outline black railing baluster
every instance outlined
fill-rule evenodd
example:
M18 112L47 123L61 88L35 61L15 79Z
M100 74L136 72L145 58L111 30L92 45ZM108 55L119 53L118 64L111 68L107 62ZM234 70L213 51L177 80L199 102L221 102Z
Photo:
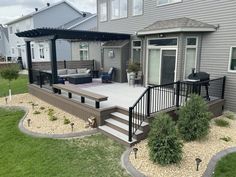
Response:
M131 142L132 142L132 127L133 129L132 122L132 113L133 107L129 107L129 137L128 141Z
M180 106L179 103L180 89L180 81L178 81L176 87L176 107L178 108Z

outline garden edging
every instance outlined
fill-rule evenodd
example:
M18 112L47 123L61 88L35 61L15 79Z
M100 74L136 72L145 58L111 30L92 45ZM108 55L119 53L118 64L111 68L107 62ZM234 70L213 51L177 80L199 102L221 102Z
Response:
M217 162L225 156L232 153L236 152L236 147L231 147L233 148L229 148L221 151L213 156L207 166L207 168L203 175L201 176L204 177L212 177L212 176L214 173L215 168L217 164Z
M72 138L76 138L88 136L98 133L98 129L96 129L85 131L72 133L62 134L50 134L38 133L30 131L24 127L23 122L24 120L27 116L29 111L26 107L20 106L1 106L2 108L19 109L23 110L25 113L23 117L21 119L18 125L18 127L21 132L30 136L41 138L50 138L57 139Z
M122 155L121 158L121 162L122 166L127 172L128 173L132 176L135 177L146 177L146 176L137 170L131 163L129 159L130 153L132 152L132 148L128 148Z

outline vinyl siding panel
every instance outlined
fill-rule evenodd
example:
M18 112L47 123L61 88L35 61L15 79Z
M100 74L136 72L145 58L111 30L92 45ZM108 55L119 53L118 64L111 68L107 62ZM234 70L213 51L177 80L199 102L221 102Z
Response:
M144 0L144 15L133 17L132 14L131 1L129 1L129 9L128 18L114 20L110 20L110 3L108 3L108 22L98 22L99 31L119 32L132 34L157 21L185 17L204 22L212 25L219 26L219 29L215 32L202 34L201 49L199 56L200 60L199 66L201 71L205 71L211 74L211 78L227 76L225 95L226 103L226 109L236 111L236 73L232 73L228 72L228 65L231 46L236 46L236 9L235 11L236 1L232 0L184 0L180 3L172 4L158 7L156 4L156 0ZM183 62L179 65L183 67ZM98 0L98 8L99 4L100 0ZM182 46L183 53L185 52ZM99 14L99 7L98 9L98 16Z

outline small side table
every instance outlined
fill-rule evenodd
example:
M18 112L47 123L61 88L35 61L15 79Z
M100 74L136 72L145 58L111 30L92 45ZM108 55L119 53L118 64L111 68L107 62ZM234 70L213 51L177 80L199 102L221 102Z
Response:
M95 78L99 78L99 70L93 70L92 73L92 77Z

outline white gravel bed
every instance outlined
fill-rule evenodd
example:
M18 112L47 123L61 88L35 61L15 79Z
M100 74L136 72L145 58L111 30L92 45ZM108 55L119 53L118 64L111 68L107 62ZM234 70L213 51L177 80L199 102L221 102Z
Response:
M176 165L164 166L165 167L155 164L149 160L149 150L147 146L147 139L134 146L138 148L137 159L134 158L133 151L129 158L134 167L147 176L152 177L201 177L206 169L209 162L213 155L225 149L236 146L236 121L228 119L222 116L216 119L224 119L230 122L230 127L219 127L215 125L214 120L211 121L211 127L210 132L206 139L199 141L184 143L183 152L183 158L180 164ZM195 160L198 156L202 161L199 168L199 171L196 171L196 164ZM230 137L231 141L227 142L220 139L224 137Z
M65 134L70 133L72 132L71 125L69 124L64 125L64 120L65 118L69 119L71 123L75 123L74 124L73 132L80 132L89 130L93 130L90 128L86 128L86 122L83 120L51 105L27 93L25 94L21 94L12 96L12 101L8 101L7 107L8 106L21 106L25 107L29 109L29 112L26 118L23 123L24 127L30 131L38 133L47 134ZM58 118L54 121L49 120L48 110L53 108L54 116ZM6 98L0 98L0 106L6 106L5 99ZM32 120L30 121L30 126L28 126L28 119ZM37 106L32 107L32 103L36 105ZM41 113L39 114L35 114L36 111Z

